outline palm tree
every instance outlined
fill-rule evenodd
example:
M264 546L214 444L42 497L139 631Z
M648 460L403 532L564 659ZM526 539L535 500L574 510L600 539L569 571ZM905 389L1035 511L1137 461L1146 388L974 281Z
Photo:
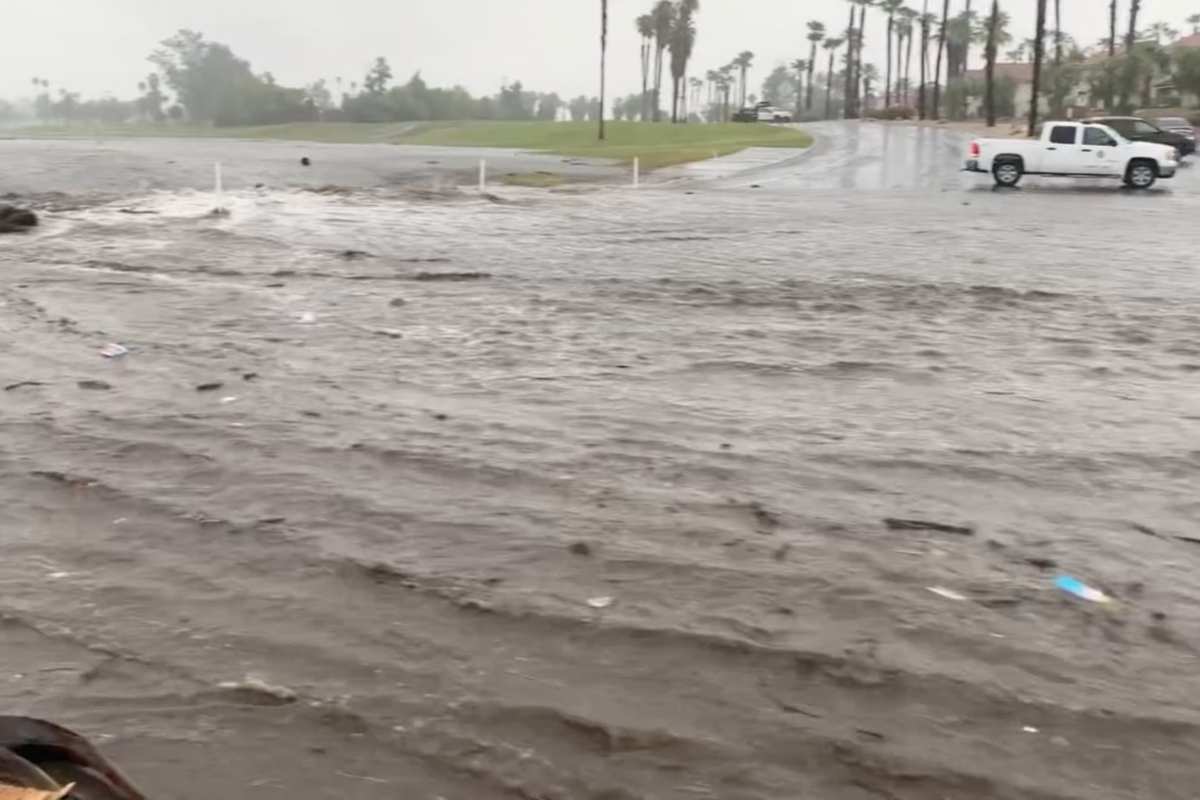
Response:
M741 107L745 107L747 95L747 75L748 71L752 65L755 54L747 50L739 54L733 63L740 71L740 99Z
M807 79L808 83L804 106L805 110L811 110L813 103L813 78L818 46L825 39L826 29L823 22L812 20L807 23L808 31L807 38L810 43L810 56L808 62ZM798 101L797 108L801 106Z
M1056 69L1061 66L1063 37L1061 23L1061 0L1054 0L1055 6L1055 45L1054 66Z
M1116 48L1118 9L1117 0L1111 0L1109 8L1109 36L1106 42L1108 53L1110 59L1115 56Z
M999 22L999 11L998 0L993 0L992 6L987 25L987 37L985 47L985 105L988 127L994 127L996 123L994 81L997 44L997 30Z
M892 90L893 38L896 34L896 15L903 6L903 0L882 0L880 7L881 11L887 15L887 41L886 45L887 59L885 71L885 93L884 108L891 107Z
M685 109L685 120L690 121L690 115L693 108L698 108L700 104L701 93L705 85L705 81L699 78L691 77L689 81L691 92L687 109Z
M1193 35L1200 34L1200 13L1195 13L1186 18L1187 23L1193 26Z
M715 102L715 92L719 81L720 75L718 71L714 70L708 70L706 73L706 80L708 84L708 103L711 107Z
M834 72L835 52L843 45L843 40L839 38L827 38L823 44L823 48L829 52L826 89L825 110L825 118L832 118L832 89L834 77Z
M865 20L867 8L875 6L877 0L857 0L861 8L860 15L860 20L857 31L858 39L856 46L855 103L856 117L861 117L862 107L859 83L863 81L864 59ZM875 81L878 82L878 76Z
M1129 27L1126 34L1125 51L1126 66L1121 88L1120 109L1128 110L1130 98L1137 75L1137 65L1134 50L1137 34L1136 22L1140 9L1140 0L1132 0L1130 8Z
M1173 28L1169 24L1162 22L1156 22L1149 27L1148 31L1154 38L1157 44L1161 44L1163 38L1167 38L1168 42L1173 42L1179 35L1179 31Z
M850 0L850 24L846 29L846 88L841 99L843 110L842 114L846 119L850 119L854 112L853 102L854 86L858 85L854 77L854 45L859 41L854 25L857 21L854 17L854 12L858 4L858 0Z
M642 78L642 98L640 114L642 122L646 120L649 115L648 109L649 93L649 77L651 62L650 57L653 49L654 27L653 15L645 14L636 18L636 27L641 38L641 46L640 51Z
M672 119L673 124L679 121L679 101L683 91L687 67L694 49L696 38L696 30L693 17L699 8L699 0L679 0L674 12L674 23L670 42L671 58L671 71L673 82Z
M911 64L913 49L913 38L915 31L915 23L920 15L914 9L904 8L900 11L902 15L901 28L906 44L905 61L903 71L903 82L904 90L902 103L906 106L910 105L911 81Z
M608 0L601 0L601 50L600 73L599 117L599 140L606 140L605 119L606 71L607 36L608 30Z
M1028 135L1031 139L1036 134L1040 97L1040 89L1046 21L1046 0L1037 0L1037 10L1036 31L1033 46L1033 63L1032 88L1028 126ZM1135 4L1140 0L1134 0Z
M870 110L871 88L873 84L878 82L880 75L878 68L873 64L868 63L864 66L862 71L863 87L863 104L866 110Z
M723 102L722 107L722 121L728 121L729 117L730 94L734 83L733 72L737 65L734 61L722 67L719 71L719 85L722 91Z
M936 63L933 75L933 88L932 115L935 120L939 119L940 87L940 78L942 67L942 58L946 42L949 17L949 0L943 0L943 14L941 20L940 32L936 57ZM1044 4L1045 0L1038 0Z
M668 0L659 0L652 12L655 46L655 76L653 94L653 121L658 122L661 118L661 96L663 61L664 52L668 46L672 32L674 28L675 6Z
M790 68L796 71L796 119L798 120L805 107L805 77L812 74L811 67L811 60L807 61L803 59L796 59L789 64ZM810 82L808 96L811 100L811 84Z

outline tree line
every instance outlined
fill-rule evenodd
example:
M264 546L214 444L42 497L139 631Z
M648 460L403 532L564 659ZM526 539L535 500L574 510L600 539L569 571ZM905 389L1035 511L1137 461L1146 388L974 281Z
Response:
M279 86L271 72L254 73L249 62L238 57L227 45L208 40L199 32L184 29L165 41L148 58L156 69L138 84L139 96L129 101L110 97L85 101L76 93L35 76L32 114L42 121L110 123L182 121L223 127L331 120L359 122L388 122L442 120L555 120L565 116L577 121L599 118L599 98L584 96L564 100L557 93L529 91L518 81L504 84L494 96L475 97L462 87L430 88L417 71L406 83L393 84L393 71L386 58L376 58L361 81L319 80L304 87ZM0 101L0 123L17 117L21 111L12 103Z
M807 52L787 65L776 67L762 83L763 98L775 105L793 109L797 118L857 118L866 115L965 118L970 100L979 100L990 126L998 116L1015 117L1016 81L996 72L999 50L1012 42L1010 15L994 0L981 16L969 0L952 16L950 0L942 0L940 11L925 0L920 11L906 6L903 0L850 0L846 27L835 32L821 19L806 22ZM1089 102L1123 114L1152 103L1154 76L1171 74L1178 90L1200 96L1200 48L1168 48L1179 32L1161 21L1141 30L1138 26L1142 0L1130 0L1127 27L1119 28L1118 0L1109 2L1109 34L1089 50L1079 45L1063 28L1061 0L1053 0L1053 22L1048 0L1035 0L1037 22L1032 36L1004 54L1012 61L1032 60L1033 84L1029 111L1031 131L1043 105L1058 115L1071 105L1076 87L1086 83ZM732 91L741 105L747 102L746 72L753 62L753 53L746 51L724 66L706 73L711 118L728 119ZM884 37L885 66L882 71L863 60L867 33L872 22ZM983 79L968 78L967 64L973 47L982 47ZM1200 32L1200 13L1186 18L1194 33ZM869 98L882 101L882 109L868 110L864 102ZM877 13L869 22L868 9Z

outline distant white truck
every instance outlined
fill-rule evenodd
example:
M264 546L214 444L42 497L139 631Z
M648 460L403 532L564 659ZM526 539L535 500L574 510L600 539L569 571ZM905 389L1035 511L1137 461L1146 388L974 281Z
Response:
M1129 141L1107 125L1067 122L1046 122L1039 140L986 138L970 142L965 164L965 171L990 174L998 186L1015 187L1024 175L1084 178L1120 179L1129 187L1148 190L1159 178L1173 178L1178 167L1179 155L1176 149L1167 145Z

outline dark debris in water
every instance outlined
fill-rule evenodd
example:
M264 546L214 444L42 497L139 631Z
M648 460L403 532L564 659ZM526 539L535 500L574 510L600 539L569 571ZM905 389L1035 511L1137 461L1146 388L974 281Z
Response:
M96 380L82 380L77 383L77 385L80 389L96 391L105 391L113 389L112 385L104 381Z
M493 274L486 272L420 272L415 275L413 279L417 281L436 282L434 281L451 282L458 282L487 279L491 278Z
M956 525L927 520L913 519L885 518L884 523L888 530L899 531L917 531L924 530L968 536L975 535L975 528L968 526Z
M197 392L209 392L221 389L225 385L221 382L210 382L206 383L200 384L195 387Z
M38 387L48 385L43 382L37 381L22 381L4 386L4 391L13 391L21 388L30 387Z

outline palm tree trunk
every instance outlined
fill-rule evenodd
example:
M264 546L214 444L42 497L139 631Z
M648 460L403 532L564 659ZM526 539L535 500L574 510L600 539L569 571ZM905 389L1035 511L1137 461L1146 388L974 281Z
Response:
M1110 61L1108 75L1105 84L1105 110L1111 113L1113 110L1115 94L1115 76L1112 71L1112 61L1115 57L1116 53L1118 9L1116 0L1111 0L1109 10L1109 22L1108 57Z
M810 57L808 65L808 83L805 106L806 110L811 111L813 103L813 85L815 62L817 55L817 41L812 41L811 46Z
M862 84L864 49L866 4L861 7L859 24L857 32L855 87L854 95L855 105L855 118L861 118L863 109L863 97Z
M1033 72L1032 79L1032 93L1030 107L1028 130L1028 135L1031 139L1036 134L1040 96L1041 71L1043 58L1043 45L1046 17L1046 6L1047 0L1037 0L1037 19L1035 31Z
M855 7L852 3L846 41L846 68L843 107L843 118L850 118L852 110L852 88L854 84L854 45Z
M892 69L893 53L894 16L889 14L887 29L887 42L886 46L887 56L887 62L885 80L885 109L891 106Z
M1061 66L1062 58L1062 45L1063 41L1061 23L1061 0L1054 0L1055 4L1055 48L1054 65L1056 69Z
M645 121L648 114L647 106L648 104L648 86L650 54L649 43L647 39L643 37L641 50L642 82L642 89L640 109L641 109L640 115L641 121Z
M1125 57L1126 63L1122 82L1120 108L1123 112L1129 109L1130 97L1133 91L1136 80L1137 65L1134 55L1134 47L1136 43L1136 26L1137 18L1140 8L1140 0L1131 0L1129 27L1126 35L1125 50Z
M999 11L998 0L993 0L991 12L988 23L987 41L985 46L986 70L985 102L988 127L994 127L996 123L995 96L994 87L994 72L996 57L996 37Z
M932 116L935 120L939 119L940 91L940 79L942 64L943 52L945 48L948 23L949 0L944 0L944 6L933 79L934 84L933 89ZM1045 0L1038 0L1044 4Z
M826 86L825 111L824 115L826 119L832 118L832 92L834 76L835 53L835 49L830 49Z
M910 25L906 43L906 51L904 73L904 103L906 106L910 104L911 98L910 94L911 90L911 61L913 45L913 32Z
M926 117L926 93L929 37L929 25L923 14L921 21L921 41L919 71L920 83L918 89L918 118L923 121Z
M679 100L680 92L679 79L672 75L672 108L671 121L673 125L678 123Z
M650 114L656 123L662 119L661 106L662 108L662 43L655 39L654 46L654 95L651 100L654 104L654 108L650 109Z
M601 0L601 51L600 74L599 119L599 140L606 140L605 117L606 69L607 33L608 29L608 0Z

